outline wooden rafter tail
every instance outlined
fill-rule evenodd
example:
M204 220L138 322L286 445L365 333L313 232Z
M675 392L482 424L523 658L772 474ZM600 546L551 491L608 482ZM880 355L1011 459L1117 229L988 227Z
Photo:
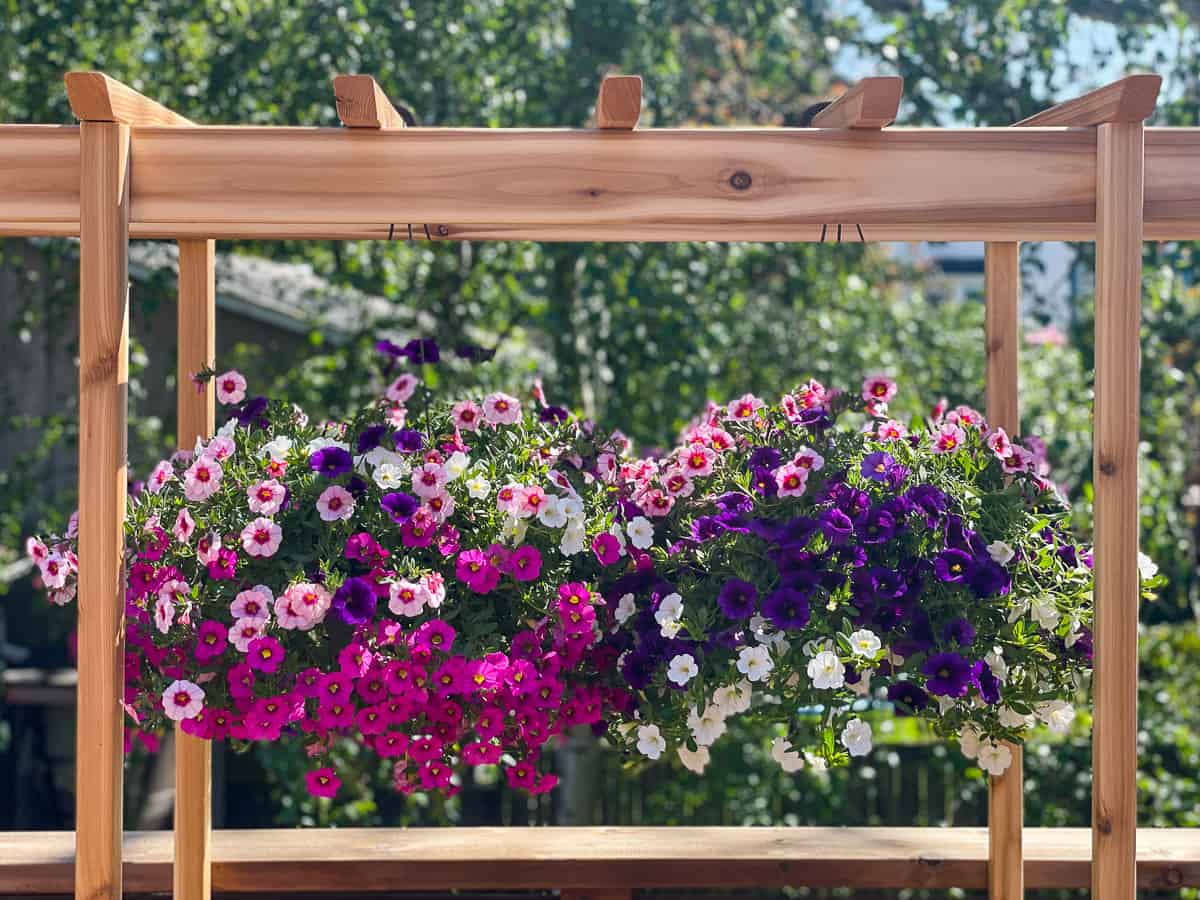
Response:
M91 71L66 72L65 81L69 104L77 120L89 122L112 122L135 126L191 126L195 123L101 72Z
M344 127L353 128L388 130L401 129L415 124L415 116L407 108L394 104L372 76L343 74L334 76L333 83L337 112Z
M595 113L596 127L603 130L633 130L637 126L640 116L642 101L642 77L635 75L606 76L602 81L599 90Z
M816 128L836 128L866 130L879 130L893 123L896 119L903 92L903 79L898 76L874 76L865 78L846 91L813 117L811 125Z
M1162 82L1161 76L1154 74L1132 74L1074 99L1059 104L1016 123L1016 127L1090 127L1108 123L1143 122L1153 114Z

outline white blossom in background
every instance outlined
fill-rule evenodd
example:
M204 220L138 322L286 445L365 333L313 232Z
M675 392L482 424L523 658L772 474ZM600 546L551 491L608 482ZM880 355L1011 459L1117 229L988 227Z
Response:
M972 726L965 726L959 733L960 750L966 758L973 759L978 755L980 744L980 738L977 731Z
M1138 556L1138 567L1139 575L1142 580L1150 580L1158 574L1159 566L1146 554L1139 551Z
M1015 551L1010 545L1003 541L998 540L987 545L987 551L991 559L999 565L1007 565L1015 555Z
M703 747L709 746L722 736L726 730L725 717L720 707L714 703L706 707L702 712L694 706L688 716L687 724L697 744Z
M1012 765L1012 753L1006 745L990 740L980 743L977 756L980 767L993 776L1000 776Z
M637 516L627 524L626 531L629 541L634 547L640 550L645 550L652 546L654 538L654 527L645 516Z
M869 724L856 717L850 720L843 729L840 737L842 745L846 748L851 757L866 756L872 749L872 731Z
M1036 714L1053 732L1061 734L1067 733L1070 729L1075 717L1075 710L1071 704L1063 700L1051 700L1037 705Z
M752 686L748 680L743 680L731 685L719 687L714 693L713 704L724 717L745 713L750 707L752 692Z
M1030 607L1030 613L1034 620L1043 628L1049 630L1055 629L1061 620L1061 616L1055 604L1053 597L1044 596L1033 601Z
M743 674L752 682L762 681L767 677L774 667L768 648L764 645L743 648L740 652L736 665L737 670Z
M807 673L816 689L836 689L844 686L844 679L845 667L836 654L828 650L824 650L817 654L809 663L807 667Z
M540 523L551 528L562 528L568 524L569 519L564 509L562 499L550 496L537 514L537 518Z
M657 725L650 724L637 726L637 750L650 759L657 760L667 748L666 742Z
M668 666L667 677L671 682L680 686L684 686L698 674L699 670L694 658L691 654L686 653L677 655L671 659Z
M468 478L465 483L469 496L473 499L484 499L489 496L492 487L490 482L484 474L480 473L476 473Z
M805 759L801 754L793 749L791 744L785 738L777 737L772 741L771 752L772 759L778 763L785 773L793 773L805 768Z
M703 774L710 761L710 752L706 746L700 746L695 752L684 745L680 745L677 750L678 756L682 764L689 770L697 774Z
M619 600L614 612L614 615L618 625L622 625L636 613L636 602L633 593L625 593Z
M1017 712L1006 706L1004 706L999 709L998 717L1001 724L1008 728L1023 728L1032 724L1033 717L1024 715Z

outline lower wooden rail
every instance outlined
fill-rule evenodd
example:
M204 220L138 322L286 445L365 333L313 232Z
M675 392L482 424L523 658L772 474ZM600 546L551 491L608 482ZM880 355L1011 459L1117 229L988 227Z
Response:
M462 889L526 890L555 888L573 896L615 897L637 888L733 888L790 886L882 888L983 888L987 885L988 852L987 830L980 828L501 828L278 830L216 831L212 843L212 882L214 893L357 893ZM74 888L74 834L70 832L0 832L0 895L70 894ZM1091 883L1091 833L1089 829L1025 829L1025 888L1084 888ZM1171 889L1200 885L1200 829L1139 829L1137 836L1137 881L1141 888ZM130 893L169 892L172 885L172 833L134 832L124 835L124 889Z

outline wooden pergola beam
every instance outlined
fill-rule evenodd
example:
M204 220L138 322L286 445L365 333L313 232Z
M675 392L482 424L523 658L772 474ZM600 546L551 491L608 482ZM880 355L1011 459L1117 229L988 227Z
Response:
M348 128L391 130L404 128L414 124L412 113L405 109L397 108L372 76L357 74L340 74L333 77L333 84L336 106L340 122Z
M862 79L813 116L811 124L815 128L879 130L895 122L903 92L903 79L898 76L874 76Z
M68 99L73 113L78 120L93 122L113 122L136 126L189 126L195 123L102 73L94 71L74 71L66 73L65 80Z
M1156 74L1132 74L1074 99L1061 103L1018 122L1015 127L1049 126L1070 127L1089 127L1109 123L1142 123L1153 114L1162 82L1161 76Z
M595 112L596 128L603 130L633 130L637 125L640 116L642 101L642 77L635 75L615 75L605 77L602 81L599 89Z

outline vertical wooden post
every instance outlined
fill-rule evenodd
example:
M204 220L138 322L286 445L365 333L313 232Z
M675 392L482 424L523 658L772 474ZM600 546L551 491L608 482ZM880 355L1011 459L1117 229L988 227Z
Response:
M1114 122L1097 127L1097 196L1094 441L1095 586L1093 772L1093 839L1092 896L1098 900L1126 900L1135 896L1136 828L1137 637L1138 619L1138 467L1141 292L1141 260L1143 233L1144 128L1141 122Z
M81 126L80 213L79 591L76 781L76 897L82 900L120 897L122 889L123 761L124 620L123 555L127 484L126 458L128 355L128 215L129 127L114 123L83 122Z
M990 425L1003 428L1011 436L1019 433L1019 345L1020 289L1019 246L1016 242L985 243L985 268L986 414ZM1008 744L1013 756L1012 765L1004 775L989 779L989 856L988 883L990 900L1019 900L1023 895L1023 755L1021 746Z
M177 439L181 449L192 449L197 438L209 438L213 434L215 422L214 385L210 381L198 387L191 376L215 364L215 241L202 240L180 240L177 330L178 363L177 384ZM211 895L211 741L188 736L177 727L175 737L175 799L173 895L177 900L208 900Z

